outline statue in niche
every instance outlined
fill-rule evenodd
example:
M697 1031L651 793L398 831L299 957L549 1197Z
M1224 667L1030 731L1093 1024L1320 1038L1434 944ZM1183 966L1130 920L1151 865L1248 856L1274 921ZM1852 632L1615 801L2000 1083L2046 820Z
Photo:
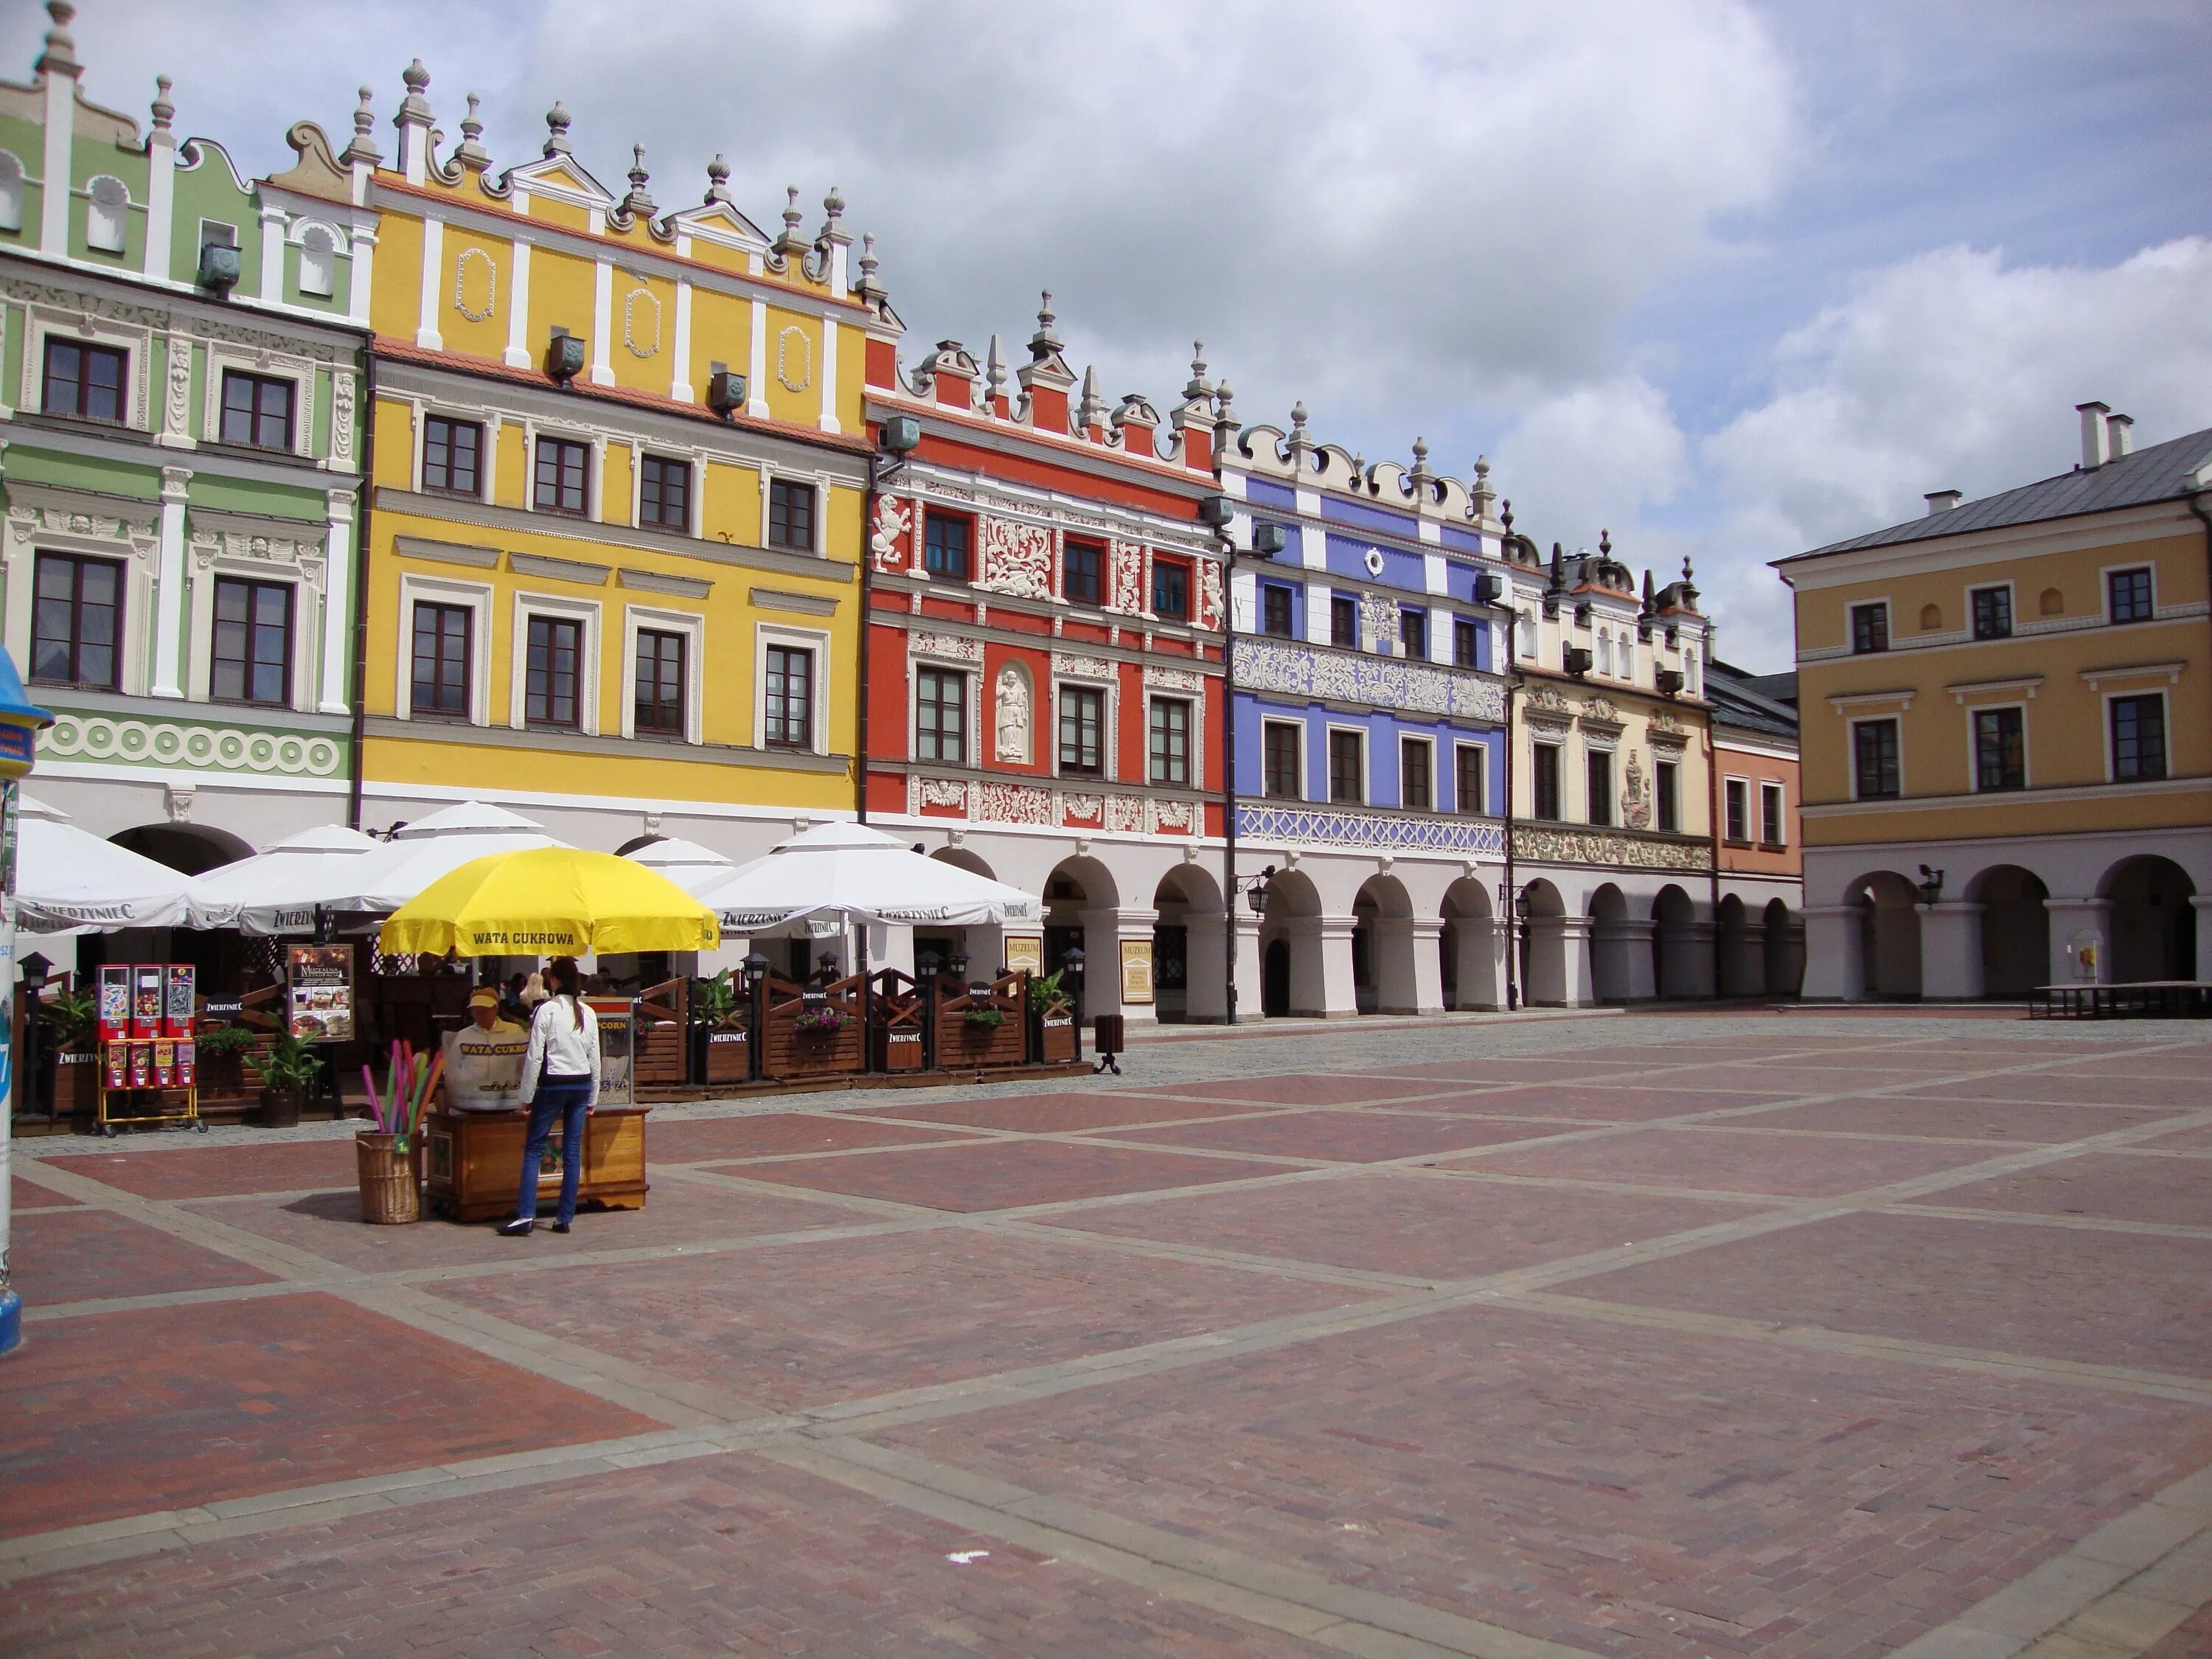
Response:
M1027 678L1018 665L1009 663L1003 667L997 679L995 692L995 758L1001 763L1026 764L1030 759L1030 702Z
M1623 822L1626 827L1641 830L1650 828L1652 813L1649 781L1638 751L1631 750L1625 773L1623 797Z

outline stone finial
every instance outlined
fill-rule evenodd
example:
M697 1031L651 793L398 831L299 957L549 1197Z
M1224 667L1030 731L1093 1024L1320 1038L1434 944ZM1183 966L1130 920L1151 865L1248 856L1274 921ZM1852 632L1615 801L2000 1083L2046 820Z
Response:
M1487 482L1491 471L1491 465L1487 462L1486 455L1479 454L1474 468L1474 471L1479 487Z
M561 101L556 100L545 117L549 131L543 149L543 155L549 159L557 155L572 154L572 147L568 136L572 118Z
M1514 516L1510 498L1501 501L1500 521L1505 533L1509 536L1512 533Z
M1430 450L1424 437L1417 436L1413 446L1413 465L1408 476L1418 483L1425 483L1432 480L1433 475L1429 465Z
M1647 615L1655 614L1656 610L1654 583L1651 573L1648 566L1644 573L1642 596L1642 610Z
M1555 539L1552 552L1550 564L1550 586L1554 592L1563 590L1565 585L1565 556L1562 544Z
M995 331L991 337L987 355L986 375L988 397L995 398L1001 394L1007 380L1007 374L1000 336Z
M1234 428L1237 422L1233 405L1234 398L1233 386L1224 379L1216 386L1214 396L1217 428Z
M781 216L787 232L794 234L803 217L798 207L799 191L797 185L789 185L787 189L787 204Z
M480 94L471 92L466 94L467 112L459 124L463 142L454 153L453 160L457 163L482 170L489 167L492 159L479 142L484 127L478 114L482 100Z
M1204 348L1202 340L1194 340L1194 356L1190 364L1191 378L1182 391L1186 402L1201 402L1212 396L1213 389L1207 380L1206 373L1207 366L1203 355Z
M633 216L650 216L655 204L645 187L650 177L644 166L642 144L638 144L634 147L634 164L627 175L631 188L621 204L622 210Z
M1314 448L1307 432L1308 410L1302 399L1294 404L1291 415L1291 428L1286 440L1286 447L1294 465ZM1355 463L1355 472L1359 470Z
M833 185L822 201L826 220L822 233L824 237L842 234L841 222L847 204L838 187Z
M1683 562L1681 580L1686 586L1693 583L1693 570L1691 557L1686 554Z
M707 166L709 184L704 199L704 204L729 202L731 198L726 186L731 170L723 155L717 153Z
M861 252L857 262L859 276L854 288L865 304L879 304L887 293L878 276L879 262L874 252L874 239L872 233L861 238Z
M49 0L47 9L52 25L45 36L44 50L33 67L41 75L51 72L76 76L82 68L74 56L75 42L67 27L76 15L76 7L66 0Z
M153 127L158 131L167 131L170 130L176 108L169 96L173 82L171 77L165 75L157 76L157 94L150 107Z
M1041 304L1036 318L1038 326L1029 344L1033 360L1042 362L1062 350L1063 343L1054 328L1056 320L1052 307L1052 295L1048 289L1041 292Z
M358 105L353 117L354 132L353 140L337 160L349 167L362 164L374 167L383 159L374 141L374 118L373 110L374 93L371 86L362 85L358 89Z
M1609 538L1609 529L1601 528L1599 551L1601 557L1610 559L1612 553L1612 546Z
M1103 423L1108 414L1108 409L1099 392L1095 366L1086 367L1083 381L1079 404L1077 414L1077 425L1086 429Z
M405 125L411 121L428 125L434 118L423 94L430 82L430 76L420 58L416 57L403 73L403 82L407 90L400 109L395 118L395 125Z

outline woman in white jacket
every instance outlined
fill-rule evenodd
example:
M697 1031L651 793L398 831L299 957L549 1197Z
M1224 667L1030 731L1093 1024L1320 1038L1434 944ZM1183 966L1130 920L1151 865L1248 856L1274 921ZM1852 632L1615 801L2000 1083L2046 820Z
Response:
M596 1106L600 1066L600 1038L596 1012L580 1000L580 977L574 959L562 957L551 962L545 975L552 993L534 1010L518 1098L531 1111L516 1216L499 1229L503 1237L524 1237L534 1231L540 1163L556 1118L563 1125L563 1173L554 1231L567 1233L574 1218L586 1141L586 1120Z

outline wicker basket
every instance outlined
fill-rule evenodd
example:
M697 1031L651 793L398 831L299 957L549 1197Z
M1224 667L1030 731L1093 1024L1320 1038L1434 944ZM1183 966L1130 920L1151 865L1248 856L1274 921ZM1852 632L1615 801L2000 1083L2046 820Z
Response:
M407 1152L397 1150L400 1137L393 1133L365 1132L356 1134L357 1166L362 1221L380 1224L414 1223L421 1218L420 1133L416 1136Z

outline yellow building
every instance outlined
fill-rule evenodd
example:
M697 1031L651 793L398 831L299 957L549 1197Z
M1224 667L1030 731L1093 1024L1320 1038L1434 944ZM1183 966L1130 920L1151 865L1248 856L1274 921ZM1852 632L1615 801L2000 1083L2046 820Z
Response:
M853 267L834 192L818 232L802 234L795 189L773 240L732 205L718 156L697 205L664 212L648 193L641 150L621 198L604 188L571 152L567 114L556 105L540 158L500 169L481 147L473 95L459 145L441 157L420 61L408 70L392 163L377 154L367 89L344 155L356 204L375 212L370 316L374 333L363 661L366 707L357 820L373 829L468 798L512 807L576 844L609 849L651 833L691 839L738 860L763 853L801 818L844 816L854 809L860 550L868 462L861 389L870 258Z
M2212 607L2208 596L2208 542L2212 523L2212 429L2131 453L2128 417L2082 404L2083 459L2072 471L1967 505L1952 490L1930 495L1927 517L1778 562L1795 593L1802 730L1808 997L2019 995L2043 983L2197 978L2209 956L2202 946L2212 866Z

